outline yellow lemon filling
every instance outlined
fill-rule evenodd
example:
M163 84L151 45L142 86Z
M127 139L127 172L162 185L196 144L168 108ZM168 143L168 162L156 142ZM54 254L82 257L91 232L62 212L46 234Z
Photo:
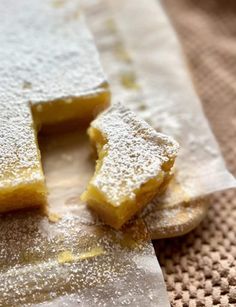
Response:
M96 94L83 97L77 97L64 99L59 99L51 102L35 104L32 105L31 108L33 116L37 129L45 133L57 131L60 129L63 130L67 130L75 127L76 126L87 125L90 121L96 117L98 113L105 109L109 105L110 99L110 93L106 85L104 88L101 87L100 91Z

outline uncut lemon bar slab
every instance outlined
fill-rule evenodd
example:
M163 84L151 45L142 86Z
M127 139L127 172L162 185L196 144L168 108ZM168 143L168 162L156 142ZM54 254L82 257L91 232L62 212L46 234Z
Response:
M66 123L66 127L73 122L89 121L109 103L109 93L107 84L93 40L78 6L78 1L68 1L64 2L29 0L0 0L0 82L1 86L0 93L0 212L32 206L38 206L46 203L46 191L36 136L39 128L47 130L56 125Z
M131 111L120 104L115 104L95 119L92 123L88 131L91 141L95 144L98 154L95 173L82 197L83 200L87 202L90 207L95 210L102 219L108 224L118 229L151 200L154 196L160 192L169 180L170 172L175 160L178 150L178 144L171 137L158 133L144 121L140 119Z

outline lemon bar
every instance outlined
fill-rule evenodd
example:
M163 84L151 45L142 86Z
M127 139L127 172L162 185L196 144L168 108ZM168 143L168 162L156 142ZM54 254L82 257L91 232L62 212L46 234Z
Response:
M78 6L78 1L66 1L57 6L52 0L39 1L35 0L1 0L0 5L0 60L0 165L0 212L27 207L43 205L47 203L46 190L37 141L38 128L47 130L56 125L67 123L89 121L109 103L109 92L107 82L101 67L97 51L90 33Z
M91 208L95 210L100 217L108 224L118 229L151 200L165 185L165 181L168 181L171 169L174 163L178 150L178 143L170 137L157 132L144 121L140 119L132 112L120 104L115 104L95 119L92 123L88 131L91 141L95 144L98 154L95 173L88 185L87 189L82 196L82 200L86 201Z

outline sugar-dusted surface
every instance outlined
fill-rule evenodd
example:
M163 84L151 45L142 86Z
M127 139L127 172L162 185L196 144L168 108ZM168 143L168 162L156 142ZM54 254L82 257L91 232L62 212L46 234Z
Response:
M163 180L165 175L165 170L164 165L175 159L179 148L177 143L171 137L158 133L143 120L138 118L134 113L118 102L100 115L91 123L91 127L97 129L103 136L106 140L103 150L107 153L103 159L101 167L90 183L98 189L104 194L108 202L115 206L121 205L122 201L129 199L135 199L135 193L140 187L151 179L156 178L160 178L160 185Z
M62 306L100 306L168 306L159 293L160 287L158 280L160 272L157 268L157 263L153 248L147 240L144 228L139 222L124 233L108 230L105 226L97 225L91 221L86 223L78 217L65 217L58 223L50 224L47 219L33 213L23 213L12 216L8 215L1 219L0 229L1 233L0 248L0 306L21 306L42 304L46 306Z
M44 181L41 168L41 164L39 158L39 154L36 143L36 139L33 127L31 114L29 109L26 104L24 104L22 97L14 94L0 92L0 189L9 186L16 186L22 182L25 184L32 181Z
M11 91L15 90L24 92L23 96L26 102L37 103L51 101L57 99L75 97L95 94L106 81L99 61L98 54L91 35L84 21L84 19L79 9L79 1L63 1L59 7L56 2L51 0L40 1L34 0L22 0L18 1L10 0L0 1L1 22L0 27L1 63L0 78L1 84L6 83L11 87Z

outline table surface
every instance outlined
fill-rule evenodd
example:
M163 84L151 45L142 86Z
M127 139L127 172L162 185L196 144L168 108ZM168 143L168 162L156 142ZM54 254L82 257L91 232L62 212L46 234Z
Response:
M236 59L235 55L236 47L236 1L220 0L216 1L206 0L195 1L191 0L166 0L162 2L177 32L185 53L196 89L202 101L205 113L218 140L229 170L236 176ZM236 232L235 222L236 214L236 191L230 190L218 193L211 197L211 206L206 218L197 229L182 237L154 242L156 252L164 273L170 299L172 306L187 306L191 307L198 306L236 306Z

